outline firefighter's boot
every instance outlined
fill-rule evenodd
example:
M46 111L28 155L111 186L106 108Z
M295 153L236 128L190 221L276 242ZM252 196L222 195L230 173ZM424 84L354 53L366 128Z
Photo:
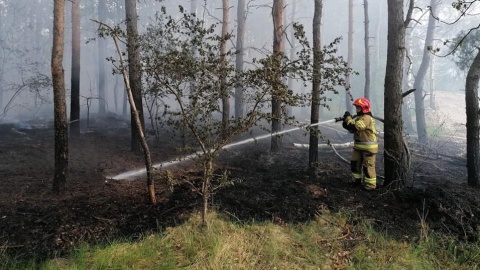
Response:
M369 178L365 177L364 179L363 188L365 190L375 190L376 188L376 178Z

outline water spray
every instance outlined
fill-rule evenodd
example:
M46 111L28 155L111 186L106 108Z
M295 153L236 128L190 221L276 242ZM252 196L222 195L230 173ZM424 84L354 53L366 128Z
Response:
M310 124L297 127L281 131L260 136L225 145L220 149L227 149L235 146L242 145L248 143L275 136L280 135L298 130L320 125L330 123L336 122L336 118L329 120L313 124ZM194 153L171 161L169 161L155 164L151 167L158 168L162 167L163 168L178 164L184 161L193 159L203 153L202 151L198 151ZM138 176L146 174L146 170L144 167L143 169L139 169L128 171L112 177L107 177L107 179L120 180L127 179Z

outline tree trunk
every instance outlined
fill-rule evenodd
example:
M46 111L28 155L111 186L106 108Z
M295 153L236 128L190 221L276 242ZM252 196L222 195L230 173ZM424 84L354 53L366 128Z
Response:
M131 109L131 151L139 154L141 150L138 139L140 133L144 134L144 119L142 99L141 65L140 60L138 41L137 19L136 0L125 0L127 27L127 45L129 69L129 81L132 92L134 102L141 122L141 126L135 125L135 116L133 111Z
M237 29L236 52L236 69L241 73L244 69L244 40L246 31L245 26L246 28L246 11L245 0L238 0L237 15ZM244 117L244 106L243 95L244 87L241 85L235 88L235 119L239 119Z
M291 25L290 38L291 45L290 54L290 61L295 61L296 59L296 48L295 28L294 29L293 25L295 22L296 4L296 0L292 0L292 6L291 21L292 27ZM293 90L294 84L294 79L290 77L289 79L288 77L288 89L292 91L294 92L292 93L298 93L298 90L296 91ZM289 106L288 109L287 114L289 117L293 116L292 106Z
M467 144L467 161L468 185L471 186L478 187L480 182L479 164L479 133L480 129L479 122L479 112L478 89L480 73L480 50L469 69L466 80L466 84L465 88L466 92L466 112Z
M318 135L319 137L318 125L315 124L319 123L320 90L322 60L321 47L321 33L320 26L321 28L322 4L322 0L315 0L313 23L313 50L314 54L313 65L312 99L311 114L311 125L315 125L311 127L310 131L309 148L309 172L314 174L317 170L318 164Z
M282 35L283 37L283 26L284 0L273 0L272 14L274 27L273 51L274 57L281 57L283 50ZM273 89L272 100L272 133L280 132L282 128L282 99L281 95L277 94L278 89ZM279 151L282 147L282 138L279 136L272 136L271 141L271 151L275 152ZM277 66L278 71L275 79L280 85L282 81L279 70L280 70L281 61L278 61Z
M403 8L403 0L390 0L388 3L388 38L387 57L385 81L384 110L385 118L384 131L385 129L384 146L384 157L385 185L390 185L394 188L402 187L405 183L408 168L404 163L406 159L406 155L403 140L402 105L402 78L403 64L405 52L405 27L403 19L404 15Z
M415 79L414 87L417 90L414 92L415 100L416 122L418 138L420 144L427 144L428 140L426 130L424 98L426 92L424 89L424 85L425 79L428 69L430 65L431 53L428 48L432 46L435 31L436 23L436 19L433 17L436 15L437 3L438 0L431 0L431 7L428 25L423 54L423 58Z
M4 106L3 108L4 100L4 90L3 86L5 65L6 60L4 55L2 55L2 59L0 59L0 110L0 114L1 116L4 112ZM4 33L4 9L3 5L0 5L0 33ZM4 51L4 41L0 41L0 49Z
M368 4L368 0L364 0L364 20L365 18L364 25L365 33L364 37L365 53L365 79L364 96L371 101L372 101L370 94L370 61L369 34L369 25Z
M195 15L196 17L197 13L197 0L191 0L191 2L190 13Z
M64 0L55 0L54 4L53 41L51 67L53 85L54 97L54 115L55 137L55 171L53 183L53 192L59 195L64 191L66 185L68 169L68 129L66 111L66 100L63 64L64 36Z
M106 59L105 54L106 45L105 38L101 37L97 37L98 43L97 42L98 53L98 92L99 96L98 105L98 116L104 116L106 111L106 93L105 89L106 87L105 64ZM100 22L106 22L107 17L107 13L106 0L98 0L98 17Z
M119 58L121 71L124 81L127 95L134 122L132 123L137 127L138 133L137 132L138 137L136 138L140 143L143 150L144 158L146 167L147 175L147 190L150 201L151 204L155 205L157 203L155 191L153 172L153 165L151 160L151 156L148 144L145 137L139 111L136 106L132 88L130 83L131 81L127 72L127 69L120 46L116 36L112 35L114 42Z
M383 63L386 61L380 57L382 49L381 48L381 39L383 38L383 34L381 34L381 30L384 25L384 20L385 16L384 16L386 8L385 6L387 1L378 1L374 6L376 7L377 11L375 14L377 18L375 22L375 31L374 44L375 42L374 51L374 55L373 59L374 59L373 69L372 80L374 84L374 90L378 86L382 84L381 80L383 80L382 75L382 71L381 71ZM376 97L371 97L374 99Z
M126 87L122 87L124 88L122 89L126 91L123 91L122 108L122 116L126 119L128 116L128 101L128 97L126 89ZM133 131L132 134L133 136ZM133 138L132 139L133 141Z
M286 31L288 23L287 13L286 6L284 9L283 24L284 30L282 38L283 50L283 56L287 56L287 52L288 36ZM287 118L292 116L292 108L293 107L288 104L284 104L284 111L285 115ZM284 75L283 80L283 84L288 86L288 77ZM282 61L282 66L284 62L286 61Z
M118 88L115 84L114 92L116 95L116 105L117 107L117 102L121 102L121 104L122 105L118 104L119 107L121 106L121 108L116 107L116 112L126 119L128 117L127 106L127 99L125 87L119 82L122 82L122 78L115 76L116 78L116 85L118 81L119 83ZM122 22L124 21L126 12L123 10L123 6L119 4L120 5L116 5L115 18L115 24L122 26ZM122 51L126 51L125 46L120 46L120 47ZM124 30L126 29L121 29Z
M430 104L429 104L431 109L435 110L436 108L435 88L435 65L436 59L434 58L431 59L430 72Z
M203 166L204 166L204 170L202 186L202 195L203 199L202 212L202 224L205 225L207 224L208 203L210 196L210 191L211 179L213 175L213 161L209 156L205 162Z
M80 37L80 26L81 22L80 17L80 0L73 0L72 3L72 46L72 67L71 76L71 90L70 123L70 134L73 138L80 135L80 54L81 50Z
M353 46L354 28L353 5L353 0L349 0L349 7L348 36L348 46L347 65L347 69L351 69L352 68L353 58ZM345 84L345 88L346 92L345 97L345 107L347 111L352 111L352 105L353 99L352 101L351 86L351 72L346 73Z
M197 0L191 0L190 14L191 14L196 17L197 17ZM195 78L193 78L190 80L189 87L189 93L186 94L191 95L193 96L196 95L195 92ZM196 49L195 45L192 45L191 48L191 52L192 58L196 58ZM183 139L185 136L185 131L183 125L182 127L180 127L181 131L181 135ZM191 39L192 41L194 38L194 36L192 36ZM206 25L206 21L204 21L204 25Z
M405 92L405 90L413 88L412 81L412 64L410 60L412 57L412 51L411 47L412 39L412 34L413 32L411 27L406 30L406 57L404 61L404 67L402 83L402 88ZM408 96L404 97L402 105L402 114L404 125L406 132L410 134L414 133L414 130L412 118L412 114L410 109L411 97L409 94Z
M119 111L119 107L118 103L119 99L119 88L120 90L119 83L119 77L117 76L114 77L115 83L113 89L114 101L115 113L118 113Z
M227 41L229 20L229 0L223 0L223 9L222 32L222 38L220 44L220 61L222 66L221 83L220 89L222 101L222 133L224 138L226 138L229 124L230 112L230 99L229 90L227 86L226 70L227 62L226 56L227 52Z
M4 71L5 63L3 60L1 64L0 62L0 115L3 115L5 111L4 110L3 103L4 105L4 86L3 88L4 80Z

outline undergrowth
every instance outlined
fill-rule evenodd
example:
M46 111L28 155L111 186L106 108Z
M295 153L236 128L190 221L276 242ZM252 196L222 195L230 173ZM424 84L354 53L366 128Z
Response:
M201 226L201 214L193 214L189 221L179 226L169 228L161 234L145 235L140 242L116 241L105 247L91 246L84 244L79 246L69 258L57 258L41 263L20 263L5 254L4 250L0 250L0 269L7 269L232 269L480 269L480 242L470 243L459 242L448 236L437 234L423 227L416 240L402 241L394 240L385 233L376 231L369 221L364 220L353 225L347 214L323 214L308 222L296 224L275 224L271 222L257 222L241 223L216 213L211 213L208 218L209 222L207 226Z

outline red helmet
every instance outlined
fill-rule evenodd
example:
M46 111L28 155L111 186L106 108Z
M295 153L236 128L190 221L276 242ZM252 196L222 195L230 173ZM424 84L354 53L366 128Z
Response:
M358 98L354 101L353 105L358 106L362 108L362 112L365 113L369 113L370 111L370 103L368 99L364 98Z

